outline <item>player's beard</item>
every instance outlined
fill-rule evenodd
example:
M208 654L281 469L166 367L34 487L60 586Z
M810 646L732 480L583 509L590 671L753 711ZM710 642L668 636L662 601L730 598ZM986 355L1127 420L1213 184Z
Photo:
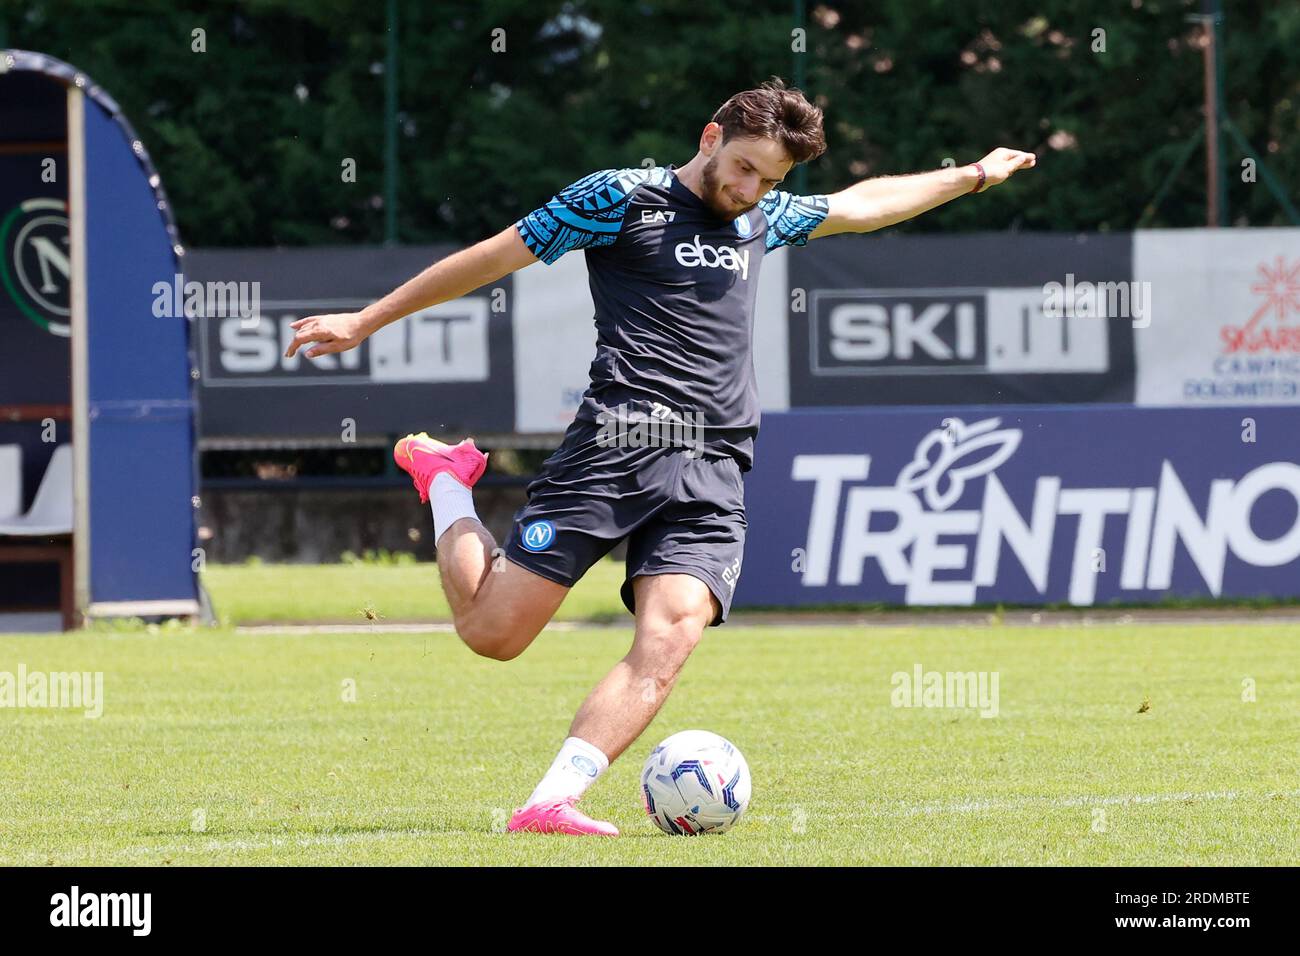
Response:
M737 206L724 191L718 181L716 171L719 160L716 156L707 161L701 173L701 186L706 204L723 220L729 222L753 208L757 203L751 204L742 208Z

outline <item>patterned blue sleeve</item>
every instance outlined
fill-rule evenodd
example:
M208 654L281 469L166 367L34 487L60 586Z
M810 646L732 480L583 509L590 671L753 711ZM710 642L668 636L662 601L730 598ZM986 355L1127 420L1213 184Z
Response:
M808 237L827 217L829 205L826 195L798 196L773 189L759 200L759 205L768 219L766 248L770 250L782 245L799 246L806 244Z
M515 226L531 252L544 263L552 264L568 251L583 248L612 245L619 234L630 194L646 178L644 169L608 169L592 173L567 186L549 201L516 222Z

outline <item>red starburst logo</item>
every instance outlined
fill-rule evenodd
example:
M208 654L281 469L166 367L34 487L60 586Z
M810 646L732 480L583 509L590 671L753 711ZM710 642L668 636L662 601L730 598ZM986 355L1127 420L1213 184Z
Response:
M1282 256L1278 256L1274 267L1270 268L1268 264L1262 264L1257 268L1262 280L1251 286L1251 292L1265 295L1265 301L1252 318L1252 322L1270 311L1275 311L1279 322L1286 321L1292 311L1300 315L1300 259L1288 269Z
M1300 328L1284 325L1295 316L1300 316L1300 260L1289 266L1280 254L1271 267L1267 262L1259 265L1257 281L1251 286L1252 293L1263 296L1264 300L1244 326L1224 326L1221 330L1226 352L1300 352ZM1263 319L1272 314L1278 322L1276 326L1263 326Z

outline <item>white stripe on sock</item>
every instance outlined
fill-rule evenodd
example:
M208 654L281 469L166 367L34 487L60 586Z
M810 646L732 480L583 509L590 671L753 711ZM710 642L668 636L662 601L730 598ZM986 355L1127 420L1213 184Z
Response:
M435 548L443 533L460 518L478 518L473 503L471 491L449 474L444 472L435 476L430 488L430 500L435 532Z

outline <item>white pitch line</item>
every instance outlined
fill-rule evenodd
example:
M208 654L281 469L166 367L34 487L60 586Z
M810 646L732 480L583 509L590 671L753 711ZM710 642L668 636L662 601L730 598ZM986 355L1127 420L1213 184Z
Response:
M1042 612L1041 616L1019 611L1008 612L999 624L994 624L989 613L953 613L949 616L926 613L886 612L878 616L847 616L832 614L820 618L810 615L767 615L739 611L732 616L731 623L737 628L821 628L908 629L937 627L979 629L1033 627L1063 629L1077 628L1096 629L1139 625L1237 627L1297 623L1300 619L1300 610L1288 607L1266 614L1219 616L1192 608L1184 611L1143 613L1141 609L1126 615L1069 616L1067 612ZM243 625L235 626L236 633L254 635L285 635L455 633L454 625L448 622L382 624L360 621L354 624L306 624L298 623ZM562 632L632 627L632 617L608 621L568 621L548 623L544 630Z
M260 635L282 634L286 635L371 634L455 633L455 625L448 623L371 624L360 622L356 624L323 624L315 625L287 624L251 625L237 626L235 630L237 634ZM574 622L552 622L545 627L546 631L570 631L582 628L603 627L607 625L582 624Z
M1237 791L1182 792L1165 794L1095 795L1063 797L1032 796L1016 798L938 802L910 804L905 802L867 807L867 814L878 817L995 812L1037 808L1058 809L1101 806L1148 805L1190 801L1225 801L1248 799L1300 799L1300 789L1282 791L1245 792ZM444 829L403 828L356 833L270 836L264 839L231 838L221 839L197 837L191 844L159 846L132 846L113 851L108 855L120 857L163 857L185 853L244 852L269 849L304 848L382 841L413 837L426 838L452 833ZM771 823L788 818L788 814L752 813L747 815L749 820ZM48 851L28 851L23 856L29 861L44 861L54 855ZM809 822L814 821L820 814L809 814Z
M1240 799L1267 799L1280 798L1291 799L1300 797L1300 790L1258 792L1223 791L1097 796L1080 796L1060 797L1034 796L998 799L937 802L914 804L902 803L869 807L867 812L878 816L976 813L996 811L1009 811L1039 807L1050 809L1101 806L1155 804L1192 801L1228 801Z
M396 830L387 830L340 834L316 834L308 836L272 836L262 840L238 838L226 839L210 839L196 838L195 843L160 846L137 845L110 851L108 855L114 857L164 857L187 853L240 852L298 847L305 848L316 846L339 846L355 843L383 841L406 837L426 838L448 834L446 830L407 828ZM66 851L27 851L25 859L43 861L53 856L67 856Z

